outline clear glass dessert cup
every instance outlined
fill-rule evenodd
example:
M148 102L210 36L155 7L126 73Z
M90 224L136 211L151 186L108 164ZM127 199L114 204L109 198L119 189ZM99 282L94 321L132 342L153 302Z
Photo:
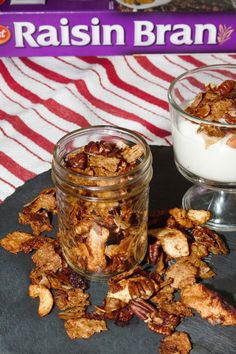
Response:
M183 208L200 209L210 210L212 214L212 219L206 224L211 228L218 231L236 231L236 105L233 104L236 99L236 82L234 85L234 80L236 80L236 65L214 65L202 67L186 72L178 77L170 86L168 94L172 127L172 133L174 156L176 167L183 176L194 184L184 195L182 201ZM224 88L222 84L225 80L229 80L225 86L229 84L234 86L226 103L231 107L232 123L227 123L222 114L222 119L219 117L222 107L222 102L215 105L217 120L210 120L213 118L206 118L206 110L213 109L210 103L202 108L202 114L203 118L186 112L186 108L190 106L195 100L196 106L201 98L201 92L205 91L207 87L217 87L222 86L220 91L224 96ZM209 134L210 130L219 131L219 137Z

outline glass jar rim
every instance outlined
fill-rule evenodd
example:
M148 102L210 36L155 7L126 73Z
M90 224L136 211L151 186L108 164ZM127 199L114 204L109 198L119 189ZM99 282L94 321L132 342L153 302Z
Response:
M170 85L168 91L168 100L170 105L174 108L185 118L191 121L196 123L201 124L211 125L217 127L232 129L236 128L236 124L231 124L220 122L211 121L206 119L202 119L198 117L192 115L184 111L181 106L177 103L173 96L173 91L175 87L175 86L179 81L192 74L198 73L199 72L210 71L216 69L223 69L235 68L235 72L236 70L236 65L232 64L219 64L215 65L201 66L201 67L186 71L177 77Z
M53 161L60 170L66 174L68 171L71 176L84 178L89 181L97 181L97 182L106 180L109 184L109 181L118 181L122 178L130 176L130 171L126 172L126 173L115 176L91 176L78 173L71 170L61 164L61 160L58 155L58 149L61 143L74 136L78 135L78 133L84 133L87 131L96 130L112 130L114 134L117 131L127 134L131 135L137 139L142 145L145 149L145 153L144 157L139 164L132 169L132 175L136 175L139 170L145 169L151 164L152 158L149 146L145 139L140 135L128 129L117 126L103 125L92 125L85 128L80 128L68 133L58 140L54 148L53 155Z

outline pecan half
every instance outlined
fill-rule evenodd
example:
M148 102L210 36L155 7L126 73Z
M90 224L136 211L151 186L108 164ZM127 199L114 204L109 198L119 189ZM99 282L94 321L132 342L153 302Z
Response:
M148 251L148 259L150 264L156 264L159 256L160 256L161 250L161 246L160 241L156 241L154 244L150 245L149 244Z
M148 325L148 328L157 333L165 335L170 335L173 331L180 321L180 318L174 315L169 314L161 309L158 309L141 299L137 299L130 302L130 306L133 312Z
M218 94L222 96L226 96L231 92L234 87L234 81L232 80L226 80L223 82L215 88L212 90L214 91Z

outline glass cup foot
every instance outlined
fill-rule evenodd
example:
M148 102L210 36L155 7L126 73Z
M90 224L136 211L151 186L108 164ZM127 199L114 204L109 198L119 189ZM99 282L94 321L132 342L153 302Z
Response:
M188 209L202 209L211 211L212 215L211 221L207 222L207 226L212 229L218 231L236 231L236 191L214 190L208 189L198 185L194 185L185 193L182 199L182 204L183 208Z

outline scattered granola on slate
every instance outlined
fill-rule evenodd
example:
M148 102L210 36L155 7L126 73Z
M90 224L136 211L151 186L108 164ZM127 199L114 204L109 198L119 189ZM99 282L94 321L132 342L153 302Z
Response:
M29 296L33 298L39 297L38 315L44 316L51 312L54 304L60 309L58 317L64 320L65 329L70 339L88 338L96 333L107 331L107 320L111 320L120 326L128 325L129 321L135 316L139 317L151 331L164 336L160 344L160 354L190 353L192 345L187 333L175 331L176 327L187 317L193 317L193 309L213 325L236 325L236 309L231 306L216 293L200 283L201 279L212 278L216 274L204 260L211 252L215 255L227 255L229 251L221 236L202 225L210 219L210 212L202 210L185 210L176 208L151 213L149 219L149 245L147 257L148 266L137 266L129 271L118 274L108 280L108 291L103 303L96 306L94 312L88 312L89 296L87 289L89 285L85 279L71 269L63 258L58 240L41 235L43 231L52 231L51 214L56 214L55 193L51 188L43 191L30 203L25 206L19 216L20 223L28 223L32 229L32 234L16 231L7 235L0 241L0 245L8 251L12 253L35 251L32 257L35 267L30 274ZM175 299L178 292L178 300Z

